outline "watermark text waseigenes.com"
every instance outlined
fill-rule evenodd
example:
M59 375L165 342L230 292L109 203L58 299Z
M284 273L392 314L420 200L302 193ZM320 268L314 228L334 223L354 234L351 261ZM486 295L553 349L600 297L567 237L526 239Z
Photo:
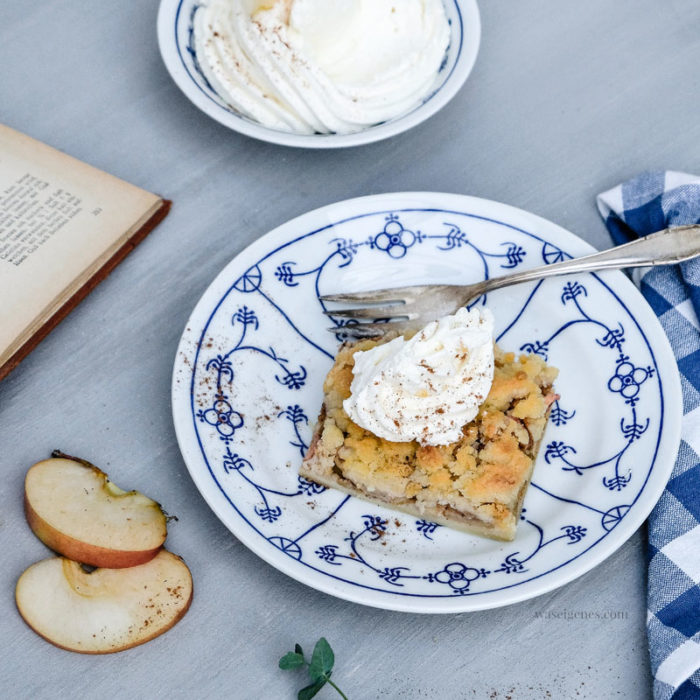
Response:
M629 618L629 611L613 610L583 610L561 609L559 610L536 611L534 614L535 619L552 620L564 620L568 621L575 620L586 620L605 621L624 620Z

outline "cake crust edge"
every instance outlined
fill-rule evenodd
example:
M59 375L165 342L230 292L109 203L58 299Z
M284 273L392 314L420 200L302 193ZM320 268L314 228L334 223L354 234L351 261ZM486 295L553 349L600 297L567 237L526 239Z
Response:
M409 500L400 502L383 499L373 492L369 492L338 473L335 464L335 452L324 450L321 438L326 414L326 406L323 402L308 450L299 471L300 476L329 488L333 488L349 495L358 497L373 504L399 511L424 519L470 534L475 534L502 541L514 541L525 495L530 485L541 443L544 438L544 433L534 446L532 464L520 490L511 518L497 526L490 525L469 514L461 513L448 506L432 506ZM551 409L551 404L545 413L545 428L548 422Z

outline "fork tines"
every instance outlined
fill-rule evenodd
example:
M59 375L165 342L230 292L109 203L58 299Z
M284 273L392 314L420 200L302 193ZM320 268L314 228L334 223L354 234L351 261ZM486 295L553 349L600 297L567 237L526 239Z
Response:
M416 313L408 313L402 310L405 305L413 301L417 295L414 287L404 287L352 293L329 294L318 297L323 302L334 302L361 305L356 308L348 308L325 310L325 315L333 317L368 320L397 318L410 320L416 317Z
M379 319L399 318L411 320L417 317L417 314L402 312L401 310L404 304L397 304L389 306L375 306L322 311L326 316L343 318L362 319L374 320Z
M388 303L405 303L408 297L412 297L415 293L411 287L405 287L403 288L393 288L360 292L330 294L319 296L320 300L325 303L330 302L346 303L367 304L387 302Z
M340 333L353 337L374 337L383 335L388 331L404 328L421 318L421 309L416 304L424 293L431 288L424 286L405 287L384 289L350 293L329 294L318 297L323 304L334 302L338 303L353 304L354 308L324 309L323 313L330 318L349 319L350 323L327 329L335 333Z
M388 332L394 330L402 330L403 326L399 323L363 323L361 324L350 324L342 326L330 327L325 330L337 335L340 334L352 338L374 338L382 336Z

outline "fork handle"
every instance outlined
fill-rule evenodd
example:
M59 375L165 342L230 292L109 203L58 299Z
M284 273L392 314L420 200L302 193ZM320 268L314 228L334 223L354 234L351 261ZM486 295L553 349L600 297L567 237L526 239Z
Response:
M560 275L608 269L614 269L676 264L700 255L700 225L689 225L666 229L637 240L607 250L582 257L542 266L500 277L488 279L481 283L480 294L514 284Z

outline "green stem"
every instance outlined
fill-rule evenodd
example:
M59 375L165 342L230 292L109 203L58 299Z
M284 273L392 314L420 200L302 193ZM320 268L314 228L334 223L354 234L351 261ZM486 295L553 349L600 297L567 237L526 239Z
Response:
M328 679L328 683L338 692L343 699L344 700L348 700L347 696L343 693L340 689L332 680Z

